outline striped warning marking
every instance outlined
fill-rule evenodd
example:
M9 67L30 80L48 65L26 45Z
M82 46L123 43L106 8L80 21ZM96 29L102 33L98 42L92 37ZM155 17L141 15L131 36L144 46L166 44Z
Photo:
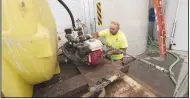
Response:
M97 13L98 25L101 26L102 24L102 18L101 7L101 3L99 1L96 5L97 9Z

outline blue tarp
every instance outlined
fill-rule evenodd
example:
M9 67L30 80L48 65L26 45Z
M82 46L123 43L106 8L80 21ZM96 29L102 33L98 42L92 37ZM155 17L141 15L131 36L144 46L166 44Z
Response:
M149 11L149 22L154 22L155 21L155 17L154 8L150 8Z

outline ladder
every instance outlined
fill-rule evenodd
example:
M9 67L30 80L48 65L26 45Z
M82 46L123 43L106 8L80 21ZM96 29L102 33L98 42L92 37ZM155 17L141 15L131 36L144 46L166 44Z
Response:
M159 47L160 57L164 59L166 58L166 33L164 20L163 9L162 4L162 0L153 0L154 9L155 15L155 19L157 27L158 42Z

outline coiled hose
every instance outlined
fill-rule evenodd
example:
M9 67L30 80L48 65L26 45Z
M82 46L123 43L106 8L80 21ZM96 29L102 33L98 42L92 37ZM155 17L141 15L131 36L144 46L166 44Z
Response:
M174 74L175 75L172 71L172 69L179 61L180 60L178 56L173 53L172 53L168 51L167 51L169 54L176 58L176 59L169 67L169 76L172 81L176 86L177 82L174 78ZM159 47L153 43L150 45L153 46L157 48Z
M170 76L170 77L175 85L177 84L177 82L172 75L172 74L175 75L172 71L172 69L179 61L179 57L176 55L168 51L166 51L175 57L176 59L177 60L173 63L172 64L169 68Z

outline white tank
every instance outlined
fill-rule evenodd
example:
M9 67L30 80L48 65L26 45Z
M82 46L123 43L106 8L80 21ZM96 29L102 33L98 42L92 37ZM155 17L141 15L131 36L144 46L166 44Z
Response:
M143 53L144 52L145 52L147 45L148 26L148 14L149 0L95 0L97 4L97 2L99 2L101 3L102 15L102 26L98 26L97 24L97 31L101 31L100 30L109 28L111 21L118 21L120 24L121 32L122 30L125 34L128 40L129 48L128 46L127 53L128 53L135 56Z

